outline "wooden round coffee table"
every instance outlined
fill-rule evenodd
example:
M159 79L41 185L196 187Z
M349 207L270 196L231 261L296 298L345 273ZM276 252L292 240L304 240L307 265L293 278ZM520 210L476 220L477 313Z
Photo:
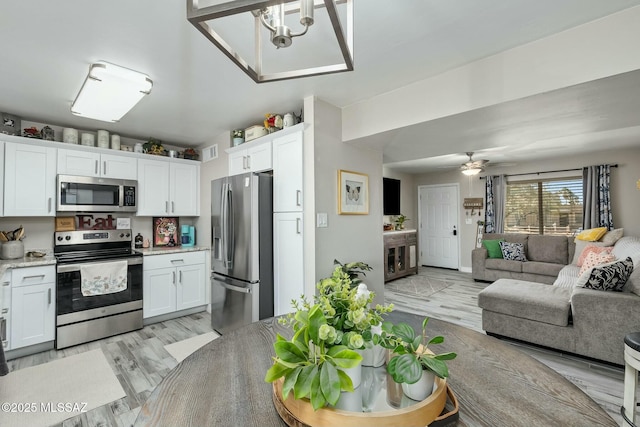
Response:
M460 418L456 426L617 426L616 422L589 397L573 384L551 369L513 347L496 339L460 326L435 319L430 319L427 332L430 336L443 334L446 343L439 345L438 351L454 351L459 356L449 363L450 375L448 382L457 395L460 405ZM156 388L142 407L136 421L135 426L245 426L249 427L286 426L275 410L272 399L272 385L264 382L264 375L272 363L273 347L276 332L289 337L290 331L271 318L247 326L219 338L199 349L172 370ZM387 318L393 322L404 321L419 329L422 317L395 311Z

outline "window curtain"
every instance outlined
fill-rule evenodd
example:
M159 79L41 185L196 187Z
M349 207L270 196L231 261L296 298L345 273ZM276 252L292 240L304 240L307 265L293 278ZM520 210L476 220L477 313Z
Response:
M610 165L598 165L583 168L583 193L584 197L583 210L583 229L587 229L599 227L607 227L610 231L614 227L612 217L610 195Z
M487 176L485 184L485 198L486 202L485 215L485 233L504 233L504 208L506 197L506 175L500 175L498 176Z

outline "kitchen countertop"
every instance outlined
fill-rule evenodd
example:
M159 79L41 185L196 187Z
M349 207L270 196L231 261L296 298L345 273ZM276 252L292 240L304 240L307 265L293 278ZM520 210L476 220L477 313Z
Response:
M186 252L201 251L208 251L210 247L204 247L198 246L188 247L177 246L173 247L154 247L139 249L134 250L138 252L144 256L148 256L165 254Z
M55 265L56 261L55 257L51 255L49 255L42 257L24 257L15 259L5 260L0 260L0 276L2 276L6 270L16 268L21 268L42 266L49 265Z

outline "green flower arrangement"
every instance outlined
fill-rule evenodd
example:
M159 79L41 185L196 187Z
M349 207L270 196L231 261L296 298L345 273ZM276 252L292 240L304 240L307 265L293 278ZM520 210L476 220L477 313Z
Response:
M363 357L354 350L365 348L365 342L372 340L371 326L381 324L383 315L392 311L393 305L383 306L378 304L374 309L369 307L375 296L362 282L356 287L352 285L352 281L349 271L345 271L343 265L338 263L331 277L320 280L317 285L318 292L312 305L303 296L300 301L292 301L295 312L279 319L280 324L287 324L294 330L293 339L287 340L278 333L274 348L275 352L274 363L265 375L265 382L273 382L283 377L282 395L285 400L291 391L296 399L309 398L314 411L328 404L335 405L342 391L353 391L353 383L344 370L358 366ZM369 265L361 263L365 270L370 271Z

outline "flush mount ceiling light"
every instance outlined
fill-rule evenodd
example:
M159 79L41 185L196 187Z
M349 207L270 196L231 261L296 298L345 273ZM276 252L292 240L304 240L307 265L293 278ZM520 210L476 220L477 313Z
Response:
M71 107L71 112L75 115L108 122L117 122L145 96L150 93L153 83L147 75L116 65L102 61L91 65L81 89Z
M484 171L484 165L490 161L486 160L478 160L474 161L472 158L473 152L467 152L466 155L469 156L469 161L461 165L461 170L464 175L471 176L476 175Z
M233 0L210 6L199 6L206 0L187 0L187 19L206 37L250 77L257 83L261 83L289 79L349 71L353 71L353 0L275 0ZM329 64L266 72L263 63L263 48L262 33L266 27L271 42L277 49L290 47L293 43L293 38L314 32L319 24L318 20L314 17L314 9L325 8L329 19L326 23L332 27L341 55L341 62L337 63L329 58ZM239 52L239 48L234 48L222 37L221 33L213 28L214 21L236 15L245 15L253 18L253 67ZM285 22L285 15L299 14L299 23L303 27L300 32L294 32ZM341 23L338 11L337 4L346 5L346 33ZM297 56L314 55L317 51L307 48L304 52ZM309 29L315 22L316 27ZM327 41L322 39L323 44Z

